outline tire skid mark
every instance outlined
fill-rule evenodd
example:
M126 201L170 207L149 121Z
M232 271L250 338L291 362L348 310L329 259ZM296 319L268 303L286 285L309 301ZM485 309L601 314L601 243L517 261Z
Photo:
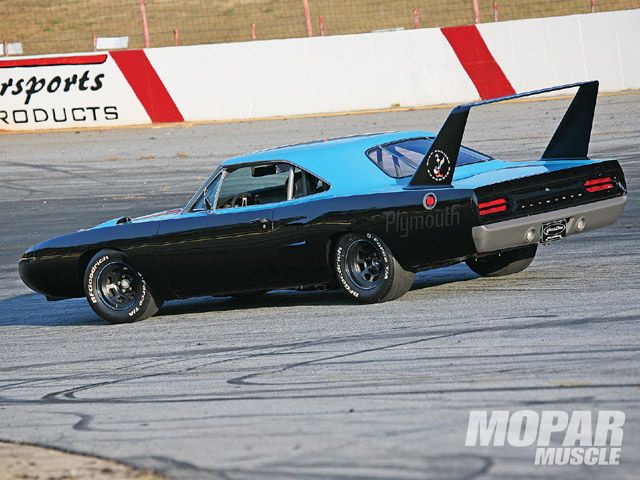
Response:
M103 184L104 182L95 178L94 176L78 173L78 171L70 171L73 169L68 169L48 164L44 165L38 164L33 164L22 162L6 161L0 163L9 166L28 168L55 173L60 173L66 176L74 178L81 178L94 183ZM81 171L81 168L76 169Z
M70 374L62 376L33 379L11 384L0 387L0 391L8 390L26 385L36 385L39 383L56 381L79 380L86 377L93 377L100 375L110 374L122 370L143 369L156 367L171 363L172 362L152 361L150 360L145 362L135 363L131 365L126 365L111 369L105 369L99 372L93 372L89 374L82 373Z
M402 342L374 347L353 352L344 353L301 362L296 362L279 367L275 370L271 367L265 367L263 370L227 380L230 385L255 386L278 385L278 384L251 382L247 380L261 376L275 374L292 369L342 358L346 358L361 354L404 346L419 344L424 342L463 335L477 333L534 328L546 327L550 323L555 325L566 324L582 324L590 319L589 318L560 321L549 321L519 326L503 327L481 327L474 329L412 340L407 342ZM136 375L108 381L93 383L50 393L43 396L42 400L50 402L64 401L61 396L68 400L78 401L75 395L79 392L91 389L118 384L124 382L167 375L172 375L191 372L206 366L236 361L264 355L264 352L256 352L251 354L230 358L217 360L188 368L165 372L158 372L142 375ZM307 346L317 346L321 344L335 343L337 339L328 339L317 342L308 341L304 342L296 342L292 345L285 344L284 351ZM635 318L635 316L625 316L606 319L609 322L613 320L624 321ZM183 359L178 359L164 364L179 363ZM312 387L298 390L312 390L319 387ZM275 393L283 391L279 388ZM338 340L344 340L343 336ZM124 366L118 369L128 368Z
M392 358L369 360L352 360L348 362L332 362L328 361L323 363L325 365L358 364L379 363L390 363L410 361L429 360L433 361L452 360L460 361L463 360L473 360L484 359L495 360L504 358L512 364L514 358L524 357L522 362L529 362L528 357L541 357L545 359L550 356L581 355L591 355L601 353L605 354L631 352L640 352L640 347L618 347L620 348L602 349L578 350L562 350L537 352L499 354L463 354L451 355L405 357L401 359Z
M316 460L312 462L289 460L285 462L268 462L260 467L216 469L201 467L189 462L165 456L128 457L127 461L132 464L139 464L177 478L188 478L193 480L206 479L217 479L228 480L241 478L246 479L276 478L281 479L296 479L303 478L319 480L330 480L336 478L342 478L354 480L368 480L373 477L367 471L376 468L375 478L379 480L397 480L399 471L403 478L415 478L426 479L439 478L447 470L449 476L464 480L473 480L490 472L495 460L488 456L470 454L426 456L422 458L423 467L408 467L399 463L385 464L381 471L378 465L363 465L358 463L336 462L327 463ZM342 472L337 476L334 472L338 468Z
M127 461L132 464L141 464L159 471L164 474L171 475L179 472L181 477L185 477L185 473L189 474L187 478L194 480L205 479L211 479L232 480L223 470L201 467L189 462L172 458L167 456L152 455L146 456L129 457Z
M292 369L325 362L329 360L352 357L353 356L405 346L415 345L436 340L472 334L505 331L512 331L543 328L553 325L554 327L583 325L589 323L609 323L613 321L634 321L638 319L638 315L625 315L617 317L609 317L605 319L596 317L587 317L578 319L558 320L553 320L545 321L524 325L511 325L491 327L479 327L463 331L449 333L445 333L424 338L419 338L415 340L391 344L359 350L354 352L343 353L306 361L287 364L269 372L256 372L231 379L226 382L233 385L255 386L264 385L272 385L268 383L251 382L250 380L260 376L278 374Z
M43 191L21 186L17 186L12 183L14 182L4 182L0 183L0 188L3 188L11 190L24 191L30 194L42 193L41 192Z
M0 405L6 406L21 405L46 405L54 403L97 404L169 404L211 402L276 400L280 399L295 400L341 398L356 398L435 395L474 394L515 392L545 392L596 389L640 389L640 383L617 383L603 384L587 383L583 384L572 384L550 385L545 384L522 386L478 387L445 388L393 390L366 392L323 393L310 395L294 394L287 393L287 390L277 391L280 395L265 395L250 393L242 395L217 395L205 394L198 396L177 395L173 398L167 396L133 399L129 397L125 399L121 398L78 399L74 398L65 400L58 398L53 399L45 397L33 400L19 400L0 397ZM313 390L326 390L326 388L316 388Z
M317 342L309 341L295 342L287 344L278 344L275 348L280 348L280 351L270 352L257 352L232 358L218 360L189 368L165 372L157 372L152 374L131 376L126 378L94 383L50 393L42 397L43 400L56 401L61 400L57 397L63 396L68 399L76 399L75 394L81 391L99 387L117 384L123 382L164 375L172 375L180 373L187 373L211 365L264 356L281 355L290 350L297 348L323 344L332 344L339 340L341 342L361 339L363 336L359 335L345 337L336 337ZM144 368L151 368L154 366L164 366L181 362L185 359L178 359ZM130 368L129 366L122 366L109 372ZM271 344L260 348L274 348ZM203 358L207 356L196 355L197 358ZM253 351L252 346L247 349ZM369 339L368 335L363 337ZM76 378L76 376L72 376L69 378ZM388 337L385 335L380 338ZM219 353L217 349L215 353Z
M43 396L42 400L53 402L57 402L62 400L58 397L62 396L71 400L76 400L76 393L99 387L113 385L129 381L168 375L182 374L191 372L203 367L236 361L260 356L264 355L263 351L230 358L220 359L195 366L177 370L158 372L142 375L129 376L125 378L101 382L94 383L50 393ZM181 362L185 359L179 359L169 362L161 363L160 366L164 366ZM288 346L282 347L284 351L299 347L297 341L295 346ZM311 342L301 342L308 345ZM206 356L198 357L196 358L205 358ZM119 367L122 369L127 367Z
M79 373L66 375L58 377L51 377L39 379L35 379L22 382L18 384L11 384L0 387L0 391L11 389L18 386L33 385L44 382L75 380L80 380L87 377L94 377L98 375L102 375L111 374L123 370L133 370L138 369L143 370L149 368L157 368L179 362L180 360L171 361L149 360L149 361L127 365L111 369L106 369L99 372L93 372L89 374Z
M72 425L72 429L77 431L94 432L108 432L111 430L106 430L88 427L93 420L95 416L76 412L59 412L53 411L50 413L69 416L75 416L80 419Z
M259 350L273 348L294 348L298 346L305 346L311 343L310 341L296 341L298 342L261 344L250 346L244 346L217 348L197 349L172 352L171 355L177 357L183 357L206 356L214 354L223 354L228 353ZM58 362L37 363L26 365L19 365L7 367L1 367L0 372L13 372L20 369L40 368L56 366L79 365L84 365L88 363L102 362L122 360L131 360L131 355L121 355L123 356L105 357L81 360L73 360ZM163 353L148 353L146 354L137 354L135 358L140 359L147 358L156 359L167 354Z

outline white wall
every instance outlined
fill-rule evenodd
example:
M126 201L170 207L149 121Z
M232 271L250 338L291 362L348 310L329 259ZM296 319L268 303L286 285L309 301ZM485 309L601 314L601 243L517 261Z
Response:
M552 85L595 79L600 80L600 91L615 91L640 88L640 10L622 11L495 23L478 25L479 30L491 52L517 91L525 91Z
M0 96L0 130L25 130L90 126L117 126L150 123L149 117L112 58L108 55L106 61L98 65L61 65L37 67L2 67L2 62L8 59L0 59L0 94L4 90L4 94ZM85 86L86 90L80 90L79 82L85 72L89 72L89 80ZM76 82L65 92L65 81L75 76ZM40 89L29 96L27 92L32 84L36 86L30 90ZM98 86L96 76L103 85L98 89L91 89ZM77 57L69 55L55 57ZM58 84L56 78L62 81L56 89ZM26 57L15 57L22 60ZM46 57L31 57L37 59Z
M387 108L393 105L411 106L466 102L478 98L478 92L440 28L365 34L152 49L144 51L185 121L225 120ZM602 91L615 91L640 87L640 9L626 11L482 24L477 27L493 56L517 92L583 80L599 79ZM13 82L0 97L0 130L67 128L144 124L154 122L110 54L102 65L7 67L4 59L0 59L0 94L4 82ZM92 78L102 73L102 87L98 89L47 92L46 88L32 96L27 105L25 93L12 94L17 80L44 79L47 84L57 76L66 77L80 75L87 70ZM63 109L69 119L65 122L52 121L52 110L60 117ZM115 107L118 116L104 114L105 107ZM36 57L14 57L28 60ZM16 123L26 117L28 122Z
M389 107L394 104L413 105L444 103L473 99L478 94L439 29L423 29L414 31L393 32L242 43L148 50L147 54L185 117L192 120L228 119L345 111Z

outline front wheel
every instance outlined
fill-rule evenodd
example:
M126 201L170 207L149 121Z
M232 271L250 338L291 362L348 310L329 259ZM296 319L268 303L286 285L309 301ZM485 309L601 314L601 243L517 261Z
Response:
M351 233L343 236L336 243L334 253L334 265L337 279L342 288L349 294L361 303L375 303L393 300L403 296L411 287L416 274L403 269L386 245L376 236L370 233L362 234Z
M124 253L112 250L102 250L91 259L85 271L84 280L84 287L87 300L97 315L114 324L127 323L143 320L155 314L163 302L154 295L141 273L132 266Z
M513 274L520 272L527 268L532 262L537 251L537 244L524 247L497 254L466 260L466 264L477 274L484 277L495 277Z

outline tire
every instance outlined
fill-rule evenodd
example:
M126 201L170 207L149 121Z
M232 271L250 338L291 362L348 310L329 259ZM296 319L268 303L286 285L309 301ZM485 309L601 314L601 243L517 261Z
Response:
M163 300L154 294L140 272L136 270L122 252L111 250L102 250L91 259L86 268L84 278L84 288L87 301L97 315L110 322L116 324L136 322L147 318L158 312Z
M527 268L532 262L536 254L537 248L537 244L524 247L480 258L467 259L466 263L472 271L483 277L495 277L508 275L520 272Z
M344 291L361 303L369 304L394 300L404 295L411 287L415 277L415 273L404 270L387 246L376 236L370 233L362 234L351 233L343 236L336 242L333 258L335 272L338 282Z

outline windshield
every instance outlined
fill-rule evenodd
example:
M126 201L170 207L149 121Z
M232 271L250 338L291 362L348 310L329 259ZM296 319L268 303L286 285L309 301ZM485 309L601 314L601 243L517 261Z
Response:
M372 161L388 175L395 178L401 178L413 175L424 158L428 150L433 142L434 138L415 138L377 146L367 151L368 158ZM460 166L490 160L491 157L466 147L461 147L457 161L456 166Z

